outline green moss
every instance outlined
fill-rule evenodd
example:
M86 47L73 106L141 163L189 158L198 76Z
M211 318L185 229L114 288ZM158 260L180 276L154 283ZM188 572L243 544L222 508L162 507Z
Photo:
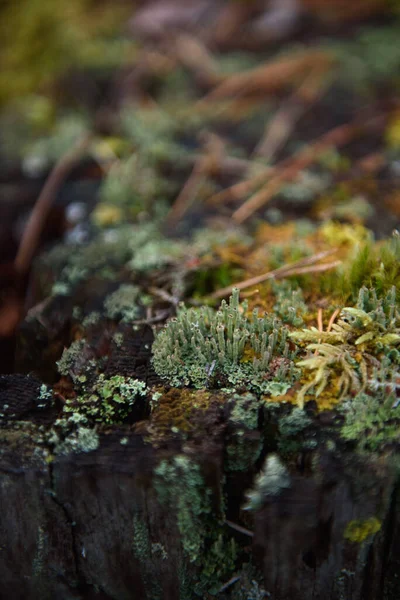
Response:
M354 520L349 522L346 526L344 533L344 537L350 541L354 543L361 543L372 536L376 534L381 528L381 522L375 517L371 517L364 520Z
M199 598L204 598L204 593L217 594L223 584L231 575L234 571L238 552L237 546L233 538L228 538L221 533L210 547L206 551L202 560L202 568L199 580L194 587L194 591Z
M362 287L373 288L376 292L378 298L382 298L389 293L392 287L400 288L400 235L396 230L390 239L374 244L370 234L360 226L352 226L350 231L346 233L345 226L330 225L321 230L324 235L332 235L332 244L340 243L340 235L348 235L348 241L352 249L340 267L335 270L323 275L320 279L321 290L333 298L337 298L343 303L356 304L359 292Z
M302 407L307 395L322 400L322 407L329 407L323 402L330 390L333 402L341 401L348 395L364 392L369 386L369 378L373 365L378 362L374 358L381 360L385 357L389 369L397 363L399 353L396 348L400 343L400 314L397 308L395 287L391 288L384 297L379 299L375 289L369 290L363 287L359 290L357 307L343 307L338 322L334 324L330 332L321 332L315 327L289 333L290 338L300 345L306 345L307 350L315 353L297 362L297 367L301 367L306 381L297 396L297 402Z
M0 12L0 31L3 49L0 64L0 105L26 93L37 91L40 86L47 85L56 76L60 75L71 65L94 65L112 63L114 67L123 62L124 56L122 50L121 37L114 33L128 13L121 2L105 3L95 11L88 0L61 0L57 5L44 3L39 0L22 0L19 2L3 3Z

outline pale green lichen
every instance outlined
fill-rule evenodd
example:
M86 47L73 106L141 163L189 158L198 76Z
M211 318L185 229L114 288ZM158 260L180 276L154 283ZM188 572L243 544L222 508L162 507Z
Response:
M135 379L116 375L109 378L105 378L104 374L100 374L96 381L87 391L76 398L67 400L64 407L64 412L77 412L94 421L109 424L122 422L128 416L139 397L145 397L148 392L145 382Z
M58 370L60 374L65 376L71 374L75 368L77 363L81 360L82 353L86 343L86 339L81 339L73 342L69 347L64 349L63 353L60 359L57 363Z
M228 383L236 387L245 385L250 389L261 392L268 391L268 385L274 380L292 382L294 378L293 360L294 354L289 350L288 329L274 316L266 314L260 318L256 308L249 320L245 314L247 306L239 304L239 291L234 289L228 304L223 300L217 313L209 307L198 309L187 309L181 306L176 318L170 320L161 332L157 335L153 345L153 362L156 372L174 386L192 385L197 388L203 388L208 386L225 387Z
M229 405L232 406L231 412L229 418L229 420L238 425L242 425L249 429L256 429L258 424L260 405L259 401L251 392L241 395L235 393L229 401Z
M287 469L280 459L278 455L274 454L270 454L266 459L260 472L257 476L252 489L246 493L247 501L243 508L247 510L255 511L261 508L266 499L272 497L277 496L285 489L291 487L291 481L289 473Z
M296 407L291 410L289 414L283 417L279 421L279 431L281 435L285 438L293 437L297 435L312 424L312 421L307 415L303 409Z
M79 426L66 436L67 437L61 438L54 430L49 439L49 443L54 446L54 454L69 454L75 452L79 453L83 452L87 453L96 450L99 446L100 443L99 436L96 430L88 427Z
M211 491L206 486L199 465L184 455L179 455L169 460L163 460L156 468L154 472L155 478L154 483L160 503L176 510L177 524L181 537L183 550L191 562L199 560L203 552L207 534L207 530L204 524L204 517L211 514Z
M122 284L114 292L107 296L104 302L104 306L107 318L116 319L126 323L133 321L138 317L139 312L139 308L137 304L140 292L140 288L138 286L130 284Z
M228 421L234 426L232 431L227 437L225 446L226 454L226 461L225 468L229 471L242 471L250 469L259 457L262 450L263 445L261 437L248 434L249 430L252 432L257 429L260 409L260 401L254 394L247 393L242 395L234 394L229 400L228 406L232 407Z
M345 419L341 432L342 437L357 444L357 448L361 451L379 451L400 444L400 407L393 389L393 385L400 387L396 378L395 382L388 381L382 382L382 386L371 391L358 394L353 399L345 401L341 406L341 411Z
M302 290L299 288L293 288L293 285L288 281L281 282L272 282L272 289L276 298L276 303L274 306L274 312L279 315L283 322L299 328L303 323L303 317L308 311L307 305L305 304Z

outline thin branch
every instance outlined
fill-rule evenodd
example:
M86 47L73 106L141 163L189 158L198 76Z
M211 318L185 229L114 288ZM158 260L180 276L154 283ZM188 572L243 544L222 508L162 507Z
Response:
M254 212L269 202L272 198L281 188L283 184L294 179L300 171L311 165L324 152L332 147L339 147L349 143L352 139L366 130L382 125L382 115L371 119L365 123L359 122L342 125L331 130L318 139L301 150L293 157L289 160L284 162L281 168L276 167L276 171L265 185L233 213L233 218L237 223L241 223L248 219Z
M77 163L88 146L92 136L88 134L82 139L57 162L47 179L31 213L22 237L14 263L16 271L19 275L23 275L28 272L39 243L40 237L50 210L62 183L71 170Z
M241 533L250 537L254 537L254 533L251 531L231 521L227 520L225 520L224 523L233 529Z
M330 332L334 323L336 318L340 312L341 308L337 308L334 312L330 318L327 328L327 332Z
M319 332L323 332L323 327L322 312L322 308L319 308L318 311L317 318L318 330Z
M267 127L262 138L254 151L253 156L258 156L263 158L267 162L271 163L277 153L284 146L297 123L301 118L323 94L331 82L331 77L327 77L325 73L321 73L320 69L313 69L301 84L290 97L276 113Z
M271 279L284 277L292 275L301 274L312 272L327 270L339 265L341 261L335 261L332 263L327 263L320 265L313 264L335 253L337 249L330 249L332 250L323 251L312 256L303 258L288 265L285 265L276 269L263 274L231 285L216 291L210 296L213 298L220 298L230 294L232 289L233 288L244 289Z

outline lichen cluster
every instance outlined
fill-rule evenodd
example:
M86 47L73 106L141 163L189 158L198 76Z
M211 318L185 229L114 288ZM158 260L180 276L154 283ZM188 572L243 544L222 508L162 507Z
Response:
M291 382L294 378L293 359L295 354L290 348L288 337L289 330L273 315L258 316L258 309L254 310L250 318L246 316L247 305L239 303L239 291L234 289L228 304L223 300L217 313L209 307L194 309L181 307L176 318L170 320L165 327L157 336L153 345L153 362L156 372L173 386L192 385L197 388L212 387L242 386L267 392L271 383L278 383L284 380Z
M145 382L135 379L118 375L107 378L104 374L100 374L92 386L72 399L68 399L64 407L64 413L76 412L87 417L90 421L110 424L121 423L130 413L136 401L141 397L145 397L148 392Z

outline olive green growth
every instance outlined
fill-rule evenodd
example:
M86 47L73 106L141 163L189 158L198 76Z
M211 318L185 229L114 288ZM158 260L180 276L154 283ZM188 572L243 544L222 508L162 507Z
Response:
M153 345L153 362L156 372L173 386L179 387L192 385L197 388L236 386L245 386L252 390L261 392L268 391L268 385L273 380L294 380L293 361L294 353L289 350L288 330L276 316L266 314L262 317L258 317L258 309L254 310L249 320L246 315L247 305L239 303L239 290L233 289L228 304L223 300L218 311L206 306L199 309L180 307L176 318L171 319L157 336ZM278 365L274 358L281 358Z
M300 346L305 346L312 354L297 363L297 367L302 367L306 382L296 397L298 405L302 407L307 395L311 394L317 399L329 390L339 400L343 400L349 395L365 392L371 385L370 379L371 365L377 364L384 359L389 367L388 374L390 376L390 366L399 364L400 353L397 348L400 344L400 315L396 302L396 290L394 286L379 300L375 290L363 287L359 290L357 306L342 308L338 322L333 324L331 331L321 332L316 327L290 332L289 337Z

